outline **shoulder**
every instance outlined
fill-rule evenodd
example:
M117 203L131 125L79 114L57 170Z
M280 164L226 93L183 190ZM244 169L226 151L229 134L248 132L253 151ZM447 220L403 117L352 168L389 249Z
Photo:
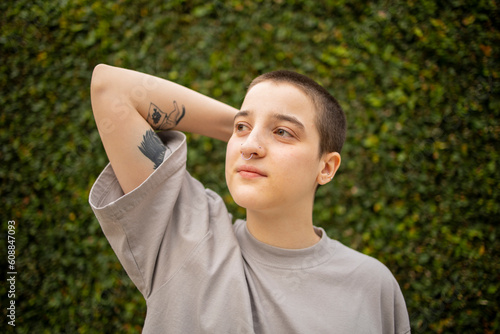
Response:
M331 249L334 249L332 260L328 264L337 268L342 268L343 273L350 279L354 281L372 284L377 283L388 287L392 287L397 283L393 275L386 265L375 258L355 250L347 246L336 240L330 239L329 242Z

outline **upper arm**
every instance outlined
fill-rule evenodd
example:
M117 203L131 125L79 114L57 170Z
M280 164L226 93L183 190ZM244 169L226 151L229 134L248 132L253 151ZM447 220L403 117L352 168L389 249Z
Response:
M174 129L191 132L227 141L232 133L234 116L237 110L228 105L170 81L134 71L103 65L97 65L93 73L91 87L91 98L94 115L104 147L122 188L126 193L137 187L151 174L158 165L158 158L161 154L160 141L156 140L153 130L163 130Z
M163 159L165 148L151 127L141 114L137 111L137 107L127 91L128 87L119 85L120 73L114 68L103 65L98 65L93 72L91 87L91 99L94 116L103 145L118 180L124 192L128 193L139 185L150 175Z

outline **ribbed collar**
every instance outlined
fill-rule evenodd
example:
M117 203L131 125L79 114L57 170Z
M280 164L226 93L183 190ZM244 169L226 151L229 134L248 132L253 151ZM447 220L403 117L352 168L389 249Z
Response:
M311 247L300 249L286 249L272 246L258 240L249 232L245 221L238 219L235 223L235 233L237 237L244 257L249 261L250 259L264 265L284 269L306 269L315 267L320 265L327 261L331 260L337 246L337 242L329 238L322 228L314 227L316 233L321 235L320 241Z

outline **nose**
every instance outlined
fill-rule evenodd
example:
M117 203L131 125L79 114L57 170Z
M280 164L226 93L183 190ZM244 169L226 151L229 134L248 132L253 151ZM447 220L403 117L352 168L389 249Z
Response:
M248 158L252 156L255 158L262 158L265 154L264 144L259 140L259 136L257 135L258 134L253 132L248 135L243 143L241 143L241 146L240 150L244 158Z

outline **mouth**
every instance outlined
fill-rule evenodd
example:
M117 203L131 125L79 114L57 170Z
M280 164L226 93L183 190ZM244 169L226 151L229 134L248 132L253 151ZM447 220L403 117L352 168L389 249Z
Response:
M249 179L264 177L267 177L266 173L255 167L247 165L244 165L237 167L236 171L241 177Z

